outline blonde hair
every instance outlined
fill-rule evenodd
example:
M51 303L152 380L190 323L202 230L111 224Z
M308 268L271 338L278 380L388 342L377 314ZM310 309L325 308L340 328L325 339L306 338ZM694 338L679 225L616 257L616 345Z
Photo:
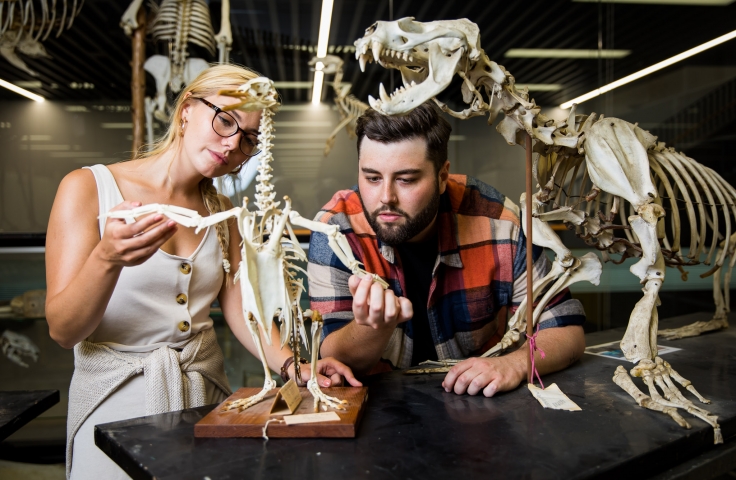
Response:
M178 95L166 133L151 145L144 146L135 155L134 159L144 159L159 155L173 148L179 148L184 132L184 124L181 120L182 111L187 101L192 97L201 98L218 94L221 89L233 89L261 75L245 67L231 64L213 65L202 72L186 87ZM199 189L206 207L211 214L223 211L226 206L222 197L218 194L211 178L204 178L199 184ZM227 225L224 221L215 225L218 241L222 250L224 270L229 273L230 269L228 249L229 245L229 234ZM238 175L242 165L232 171L230 175Z

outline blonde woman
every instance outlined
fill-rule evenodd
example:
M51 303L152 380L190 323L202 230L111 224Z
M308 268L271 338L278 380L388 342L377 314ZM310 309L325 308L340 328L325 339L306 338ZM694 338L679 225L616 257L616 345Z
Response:
M243 318L239 288L233 288L233 273L228 266L240 264L239 231L221 223L196 235L193 229L180 228L160 215L151 215L129 225L120 220L98 220L98 215L112 209L129 209L143 204L158 203L175 205L198 211L202 217L232 207L228 199L217 194L212 178L235 173L256 153L260 112L221 111L238 100L216 94L223 89L233 89L258 76L250 70L225 64L205 70L179 96L167 134L149 152L127 162L107 166L97 165L72 172L61 181L52 209L48 229L46 255L48 293L46 311L51 337L65 348L75 348L75 371L70 388L67 454L67 476L75 479L128 478L93 442L93 427L97 424L219 402L231 394L209 313L210 304L217 298L232 332L251 353L258 353ZM360 385L346 366L332 359L323 359L318 366L320 386L328 386L345 378L353 385ZM278 332L274 326L272 347L264 343L268 365L276 372L283 368L292 377L291 350L279 349ZM306 381L310 368L301 368Z

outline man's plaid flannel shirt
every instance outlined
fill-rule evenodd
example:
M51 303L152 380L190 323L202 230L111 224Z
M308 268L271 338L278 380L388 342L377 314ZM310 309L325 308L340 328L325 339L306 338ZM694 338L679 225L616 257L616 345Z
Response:
M497 343L505 332L507 315L512 314L526 295L526 239L521 227L518 207L492 187L466 175L450 175L445 193L441 195L437 224L439 251L430 291L427 311L430 328L439 359L462 358L482 353ZM356 259L362 262L367 272L376 273L387 281L396 295L401 296L405 290L404 277L400 261L393 248L380 242L366 220L358 193L356 188L339 191L315 217L316 221L336 225L347 238ZM352 296L347 285L351 273L329 248L326 235L314 232L311 238L308 255L309 291L311 308L323 314L325 337L352 321ZM580 301L572 299L567 288L550 301L540 318L540 329L570 325L582 325L586 319ZM413 335L411 322L399 324L372 373L411 366ZM535 280L542 277L549 271L551 264L540 247L533 250Z

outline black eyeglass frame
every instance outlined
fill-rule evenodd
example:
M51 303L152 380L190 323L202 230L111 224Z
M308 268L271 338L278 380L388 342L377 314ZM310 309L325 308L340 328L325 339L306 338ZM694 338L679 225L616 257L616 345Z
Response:
M230 114L221 108L202 98L198 97L192 97L192 98L200 101L215 111L212 121L212 127L214 132L223 138L227 138L233 136L239 132L241 132L241 138L239 143L239 147L242 153L248 157L253 157L261 153L261 150L257 150L257 144L254 148L256 149L253 153L248 154L243 151L242 143L246 138L248 134L240 127L236 119ZM223 135L219 133L215 127L214 123L217 115L221 113L228 115L233 121L236 126L236 130L230 135Z

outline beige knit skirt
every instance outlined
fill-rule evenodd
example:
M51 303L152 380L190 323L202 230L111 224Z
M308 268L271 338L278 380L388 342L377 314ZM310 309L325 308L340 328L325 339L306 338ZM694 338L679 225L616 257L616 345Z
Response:
M104 401L84 422L75 436L73 446L73 458L70 479L75 480L108 480L129 479L130 477L100 449L94 444L94 426L101 424L145 416L146 402L146 393L144 376L139 374L127 381ZM208 404L220 403L226 399L225 394L212 383L204 377Z

